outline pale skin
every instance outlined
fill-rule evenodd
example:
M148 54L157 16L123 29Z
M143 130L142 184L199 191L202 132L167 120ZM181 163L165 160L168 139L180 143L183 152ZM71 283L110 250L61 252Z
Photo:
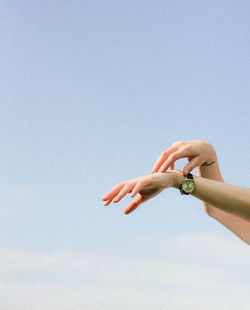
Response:
M220 172L217 156L215 151L211 144L203 140L176 141L167 149L161 153L153 167L151 174L125 181L116 185L106 194L102 197L105 207L112 202L118 203L126 194L131 193L130 196L136 198L125 208L124 213L128 214L132 212L141 204L154 197L167 188L173 187L179 190L180 185L188 173L197 168L197 176L194 176L195 188L191 195L201 200L204 209L208 215L217 220L248 244L250 244L250 189L230 184L225 184ZM174 170L174 162L181 158L187 158L189 162L184 168L182 172L178 170Z

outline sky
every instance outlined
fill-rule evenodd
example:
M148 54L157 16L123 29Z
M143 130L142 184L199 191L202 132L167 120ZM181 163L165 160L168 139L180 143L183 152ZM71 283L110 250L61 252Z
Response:
M104 207L101 197L117 183L150 173L158 155L176 141L202 139L211 143L216 151L225 183L249 187L249 159L250 105L249 92L250 78L249 1L180 1L140 0L114 1L108 0L64 1L0 1L0 139L1 155L0 204L0 307L7 310L39 309L44 310L91 310L164 309L177 310L216 309L249 309L250 266L248 246L230 231L204 213L200 200L191 196L183 196L174 188L166 190L127 216L122 213L132 198L126 196L117 204ZM176 163L176 168L181 170L188 161L183 159Z

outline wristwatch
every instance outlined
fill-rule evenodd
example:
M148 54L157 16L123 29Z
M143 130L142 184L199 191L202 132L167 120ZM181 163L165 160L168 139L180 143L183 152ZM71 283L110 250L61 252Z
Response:
M183 196L183 194L188 195L194 190L195 186L193 178L193 176L190 172L189 174L187 174L183 182L181 183L180 188L180 192Z

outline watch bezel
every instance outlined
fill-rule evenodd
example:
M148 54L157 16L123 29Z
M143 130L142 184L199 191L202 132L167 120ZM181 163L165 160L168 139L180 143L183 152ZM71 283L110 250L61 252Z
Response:
M193 179L185 179L182 183L182 190L187 193L191 193L194 189L194 183ZM185 190L183 187L183 185L187 182L191 182L193 185L192 189L190 190Z
M194 178L193 180L193 176L190 172L189 174L187 174L185 178L181 184L180 189L181 194L184 195L182 194L188 195L193 192L193 191L195 187ZM187 181L191 181L193 183L193 187L192 190L188 191L185 191L183 188L183 184Z

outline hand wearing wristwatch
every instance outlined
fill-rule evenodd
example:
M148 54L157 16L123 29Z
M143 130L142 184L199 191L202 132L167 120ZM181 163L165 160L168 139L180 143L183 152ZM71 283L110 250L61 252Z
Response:
M180 188L180 192L183 196L183 194L188 195L194 190L195 186L193 178L193 176L190 172L189 174L187 174L183 182L181 183Z

